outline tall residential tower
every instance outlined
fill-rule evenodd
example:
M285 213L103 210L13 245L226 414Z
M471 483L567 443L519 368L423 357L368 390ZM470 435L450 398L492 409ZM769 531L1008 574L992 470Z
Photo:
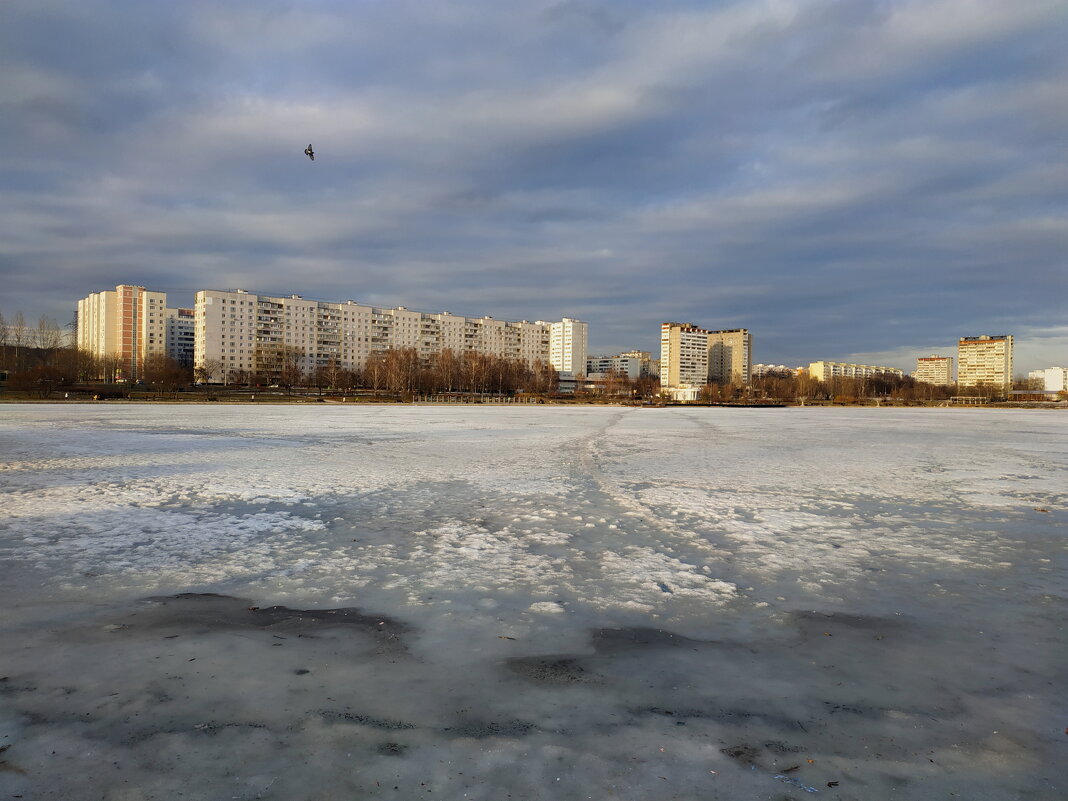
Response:
M748 329L706 330L689 323L666 322L661 325L661 346L660 375L662 388L669 391L698 388L710 383L728 383L747 384L750 378L752 341Z
M962 337L958 343L958 384L962 387L974 387L983 386L996 387L1004 391L1010 390L1013 377L1013 335L982 335L973 337Z

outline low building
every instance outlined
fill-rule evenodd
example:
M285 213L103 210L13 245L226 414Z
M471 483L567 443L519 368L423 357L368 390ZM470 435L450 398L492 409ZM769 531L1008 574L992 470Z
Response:
M917 370L913 375L916 381L937 385L950 385L954 383L953 368L953 357L945 357L937 355L917 358Z

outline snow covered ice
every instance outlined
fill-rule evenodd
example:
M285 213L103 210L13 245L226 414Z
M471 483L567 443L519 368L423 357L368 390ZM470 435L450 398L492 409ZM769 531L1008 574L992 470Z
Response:
M925 409L675 409L365 406L6 405L0 414L0 796L40 799L775 799L1060 799L1068 796L1065 534L1068 521L1068 424L1055 412Z

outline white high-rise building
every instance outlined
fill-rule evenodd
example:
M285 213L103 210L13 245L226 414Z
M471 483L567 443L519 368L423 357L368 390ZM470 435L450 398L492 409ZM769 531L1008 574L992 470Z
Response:
M958 343L958 384L963 387L992 386L1006 391L1010 389L1013 378L1013 335L991 336L987 335L972 337L962 337Z
M550 363L558 372L561 378L577 378L585 375L587 367L588 337L588 323L565 317L559 322L550 323Z
M553 363L550 341L555 325L563 328L557 357L561 364L577 363L577 348L585 365L586 323L577 332L567 318L559 323L497 320L492 317L471 318L445 313L423 313L402 307L378 308L350 301L328 302L305 299L298 295L284 297L259 295L239 290L204 290L196 293L194 365L219 369L220 375L213 371L211 380L222 380L235 371L260 372L283 356L305 373L333 362L344 369L362 369L371 357L392 349L413 348L423 359L447 349L460 353L471 351L521 361L532 367L538 362Z

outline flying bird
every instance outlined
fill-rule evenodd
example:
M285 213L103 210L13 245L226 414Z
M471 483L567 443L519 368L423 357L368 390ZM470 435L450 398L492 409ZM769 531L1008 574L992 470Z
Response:
M315 156L314 151L310 143L306 149L305 149L304 153L314 162Z

